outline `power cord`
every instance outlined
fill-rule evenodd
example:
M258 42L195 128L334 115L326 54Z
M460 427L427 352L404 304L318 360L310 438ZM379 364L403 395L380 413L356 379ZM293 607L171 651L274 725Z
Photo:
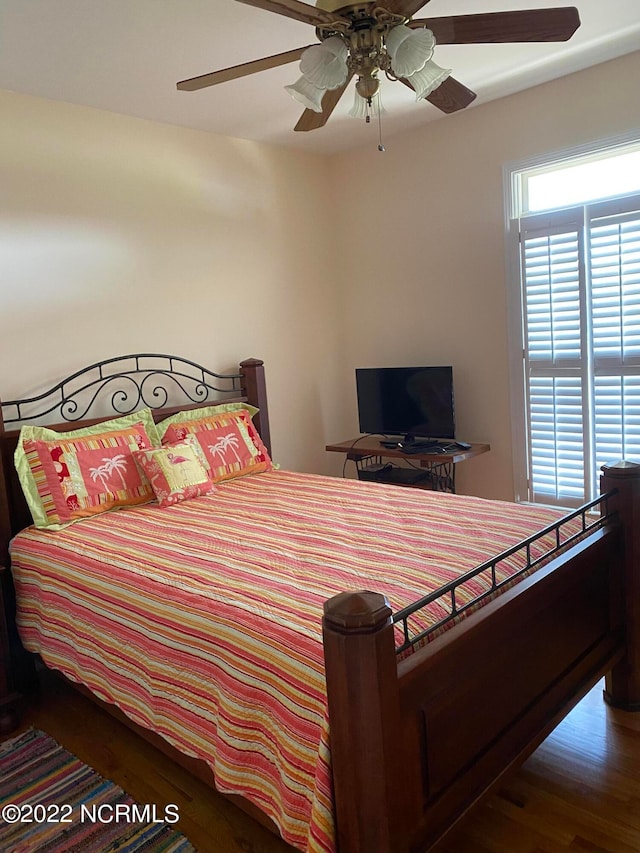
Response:
M352 461L356 464L357 469L357 460L349 460L349 454L358 443L365 439L384 434L378 433L367 433L360 436L353 441L345 455L342 472L342 477L346 479L346 468L347 462Z

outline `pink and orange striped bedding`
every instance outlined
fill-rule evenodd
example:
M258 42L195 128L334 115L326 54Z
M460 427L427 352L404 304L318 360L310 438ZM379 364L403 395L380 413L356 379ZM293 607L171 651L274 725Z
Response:
M553 510L276 470L226 482L215 493L163 509L153 504L101 515L57 532L28 528L12 542L12 562L18 602L18 624L25 647L40 654L47 665L88 686L99 697L120 707L130 718L160 734L181 751L209 762L220 790L244 795L274 820L286 842L305 852L334 850L330 760L321 630L322 602L343 590L370 589L385 593L396 611L559 517Z

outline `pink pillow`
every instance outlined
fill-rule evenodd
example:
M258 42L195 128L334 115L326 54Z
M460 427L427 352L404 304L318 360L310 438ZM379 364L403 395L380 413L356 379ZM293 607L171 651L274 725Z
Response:
M63 435L53 440L24 440L23 448L41 500L48 525L60 525L116 508L146 503L153 499L153 492L147 479L141 475L134 461L133 451L151 447L152 443L142 422L125 429L67 439Z
M167 429L162 439L163 443L180 441L191 435L194 439L201 461L213 482L218 482L248 474L253 474L269 470L274 466L247 410L239 410L209 416L199 419L174 422Z

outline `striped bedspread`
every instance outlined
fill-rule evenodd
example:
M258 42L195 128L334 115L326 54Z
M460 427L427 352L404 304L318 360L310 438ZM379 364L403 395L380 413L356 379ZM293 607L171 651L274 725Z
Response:
M88 686L97 696L120 707L132 720L159 733L180 750L209 762L220 790L244 795L273 819L287 843L305 852L334 850L330 760L321 632L322 602L342 590L372 589L386 594L395 611L558 518L560 513L544 509L327 477L274 471L223 483L215 494L162 509L155 504L104 514L56 532L26 529L12 542L12 561L18 601L18 624L25 647L40 654L47 665Z

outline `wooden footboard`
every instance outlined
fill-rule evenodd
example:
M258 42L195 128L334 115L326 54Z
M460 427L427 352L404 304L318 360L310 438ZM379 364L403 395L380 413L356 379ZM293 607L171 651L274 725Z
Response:
M391 610L383 597L371 592L338 595L326 603L324 622L325 652L339 853L406 853L428 849L513 766L524 760L598 680L607 673L607 700L628 708L640 707L640 675L638 671L638 595L640 544L640 466L619 465L604 470L603 491L616 491L611 499L615 517L528 578L398 663Z

